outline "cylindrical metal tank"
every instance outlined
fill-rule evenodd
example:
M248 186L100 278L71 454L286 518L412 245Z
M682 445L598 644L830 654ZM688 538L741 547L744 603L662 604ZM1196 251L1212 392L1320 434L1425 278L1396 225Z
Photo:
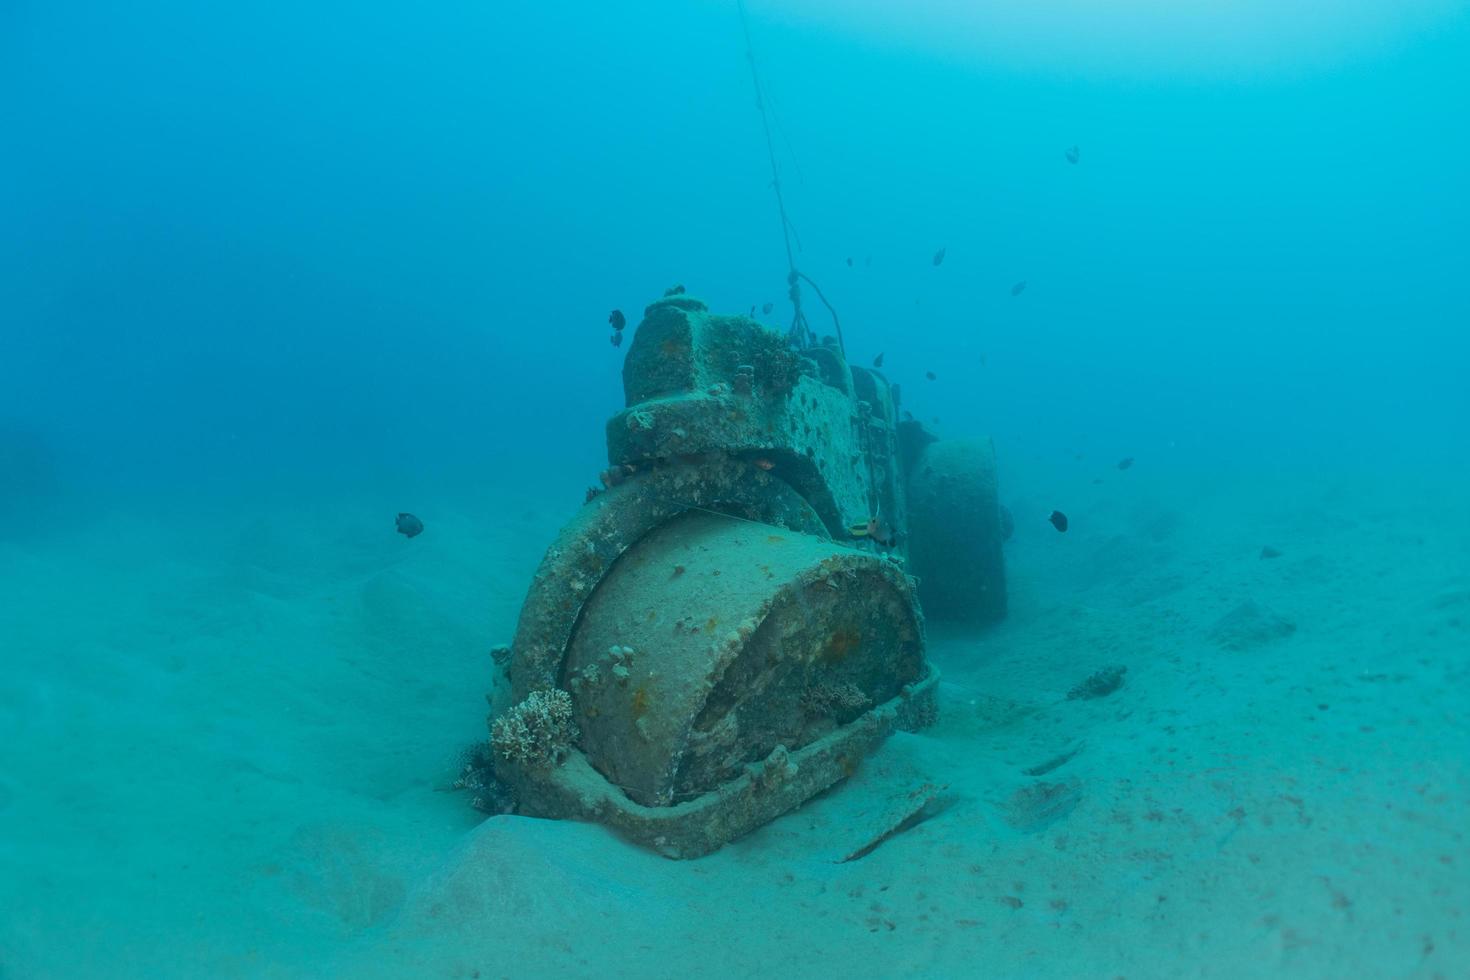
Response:
M919 578L919 597L927 616L938 621L977 625L996 622L1006 614L1007 602L1002 545L1003 535L993 443L987 439L948 439L926 444L911 471L908 483L910 571Z

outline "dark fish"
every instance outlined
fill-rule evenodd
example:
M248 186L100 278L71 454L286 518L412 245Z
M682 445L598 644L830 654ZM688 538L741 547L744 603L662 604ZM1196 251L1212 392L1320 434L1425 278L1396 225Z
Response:
M1127 470L1133 465L1134 459L1133 457L1125 457L1117 463L1117 469L1122 470Z
M873 362L873 368L881 368L883 364L884 354L882 353L876 356Z
M1093 485L1101 485L1105 482L1100 478L1095 478L1091 481Z
M937 267L943 262L946 254L946 248L942 247L935 254L933 258L933 265Z
M1012 297L1017 297L1025 290L1027 285L1026 281L1020 281L1011 287L1010 294L1011 292Z
M1066 151L1065 155L1069 163L1075 164L1079 162L1080 158L1080 149L1078 146L1074 145Z
M756 314L756 306L752 305L749 312L749 316L753 318Z
M773 309L773 303L767 301L762 308L762 314L770 314Z
M615 331L622 331L626 325L626 318L621 310L615 309L609 314L608 321Z
M928 372L926 372L926 376L927 380L932 381L938 380L935 373L931 371Z
M1281 556L1282 552L1274 547L1267 545L1262 548L1259 557L1262 559L1273 559Z
M424 528L423 522L415 516L409 513L399 513L396 519L395 528L397 532L411 538L423 532Z
M623 335L621 332L614 332L610 337L610 342L615 348L620 346L622 341Z
M849 256L846 260L847 267L852 267L854 263L853 258Z
M665 290L664 297L668 297L685 294L686 290L683 284L677 284Z
M1048 520L1058 532L1066 532L1069 524L1067 516L1059 511L1053 510L1048 517Z

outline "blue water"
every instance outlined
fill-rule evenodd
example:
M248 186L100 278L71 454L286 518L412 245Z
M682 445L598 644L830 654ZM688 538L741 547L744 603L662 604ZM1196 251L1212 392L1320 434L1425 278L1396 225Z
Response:
M940 844L885 843L894 898L817 866L800 840L757 835L696 873L580 827L504 819L519 879L429 928L437 889L488 877L461 863L482 818L445 788L463 745L482 736L489 646L509 638L531 570L605 462L603 421L622 407L621 350L607 343L610 308L631 320L675 282L723 313L774 303L769 326L789 326L781 229L736 6L730 3L393 5L0 0L0 976L327 975L350 968L399 976L661 975L681 955L737 974L1007 976L1470 976L1467 691L1470 266L1470 10L1454 2L1355 2L1291 10L1258 0L1180 11L1153 1L895 5L751 0L748 17L801 267L835 304L854 363L879 354L913 410L946 435L993 435L1018 532L1010 554L1013 616L997 635L937 638L934 655L953 679L927 762L969 802L924 825ZM986 780L1046 741L984 712L987 697L1032 710L1092 668L1094 656L1129 663L1133 722L1109 713L1060 721L1099 758L1082 806L1040 838L1006 841ZM1095 847L1061 906L941 875L940 867L994 867L1001 878L1067 844ZM1297 634L1244 662L1208 644L1211 626L1246 596L1294 620ZM1198 758L1188 778L1148 768L1151 740L1194 724L1254 755ZM1281 813L1257 827L1203 802L1221 765ZM1119 910L1121 898L1162 881L1197 905ZM429 531L411 543L391 534L398 510L418 512ZM1104 855L1169 853L1141 873ZM533 887L538 875L577 899L563 908ZM1313 720L1268 693L1283 677ZM1067 539L1043 523L1052 507L1074 516ZM722 931L707 920L732 902L748 908ZM1238 868L1227 859L1235 834L1256 840ZM1354 787L1312 783L1351 768Z

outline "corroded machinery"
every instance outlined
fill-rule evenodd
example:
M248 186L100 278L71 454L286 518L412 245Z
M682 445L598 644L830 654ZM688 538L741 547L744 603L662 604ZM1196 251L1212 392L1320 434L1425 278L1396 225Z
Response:
M712 315L700 301L679 292L648 306L623 366L627 407L606 425L610 470L545 555L525 601L491 719L495 777L512 789L520 813L599 820L672 857L703 855L799 804L853 772L865 754L896 728L920 728L935 717L938 673L925 658L924 621L908 555L927 554L936 574L975 594L974 619L992 619L1005 611L998 510L989 445L937 443L917 422L899 420L898 391L878 372L848 364L834 342L799 349L747 317ZM944 512L955 507L965 539L954 540ZM953 588L938 594L961 608Z

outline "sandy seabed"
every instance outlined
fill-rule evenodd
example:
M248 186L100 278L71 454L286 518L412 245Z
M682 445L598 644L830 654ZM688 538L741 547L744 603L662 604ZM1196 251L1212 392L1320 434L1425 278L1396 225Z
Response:
M707 859L675 863L637 849L597 826L477 814L453 787L459 751L481 735L492 644L509 639L530 572L567 512L522 493L469 506L426 502L427 533L411 542L392 534L392 504L119 506L0 546L0 976L769 977L1470 977L1470 517L1435 503L1463 499L1466 473L1407 478L1216 481L1147 498L1112 481L1072 510L1073 531L1060 537L1040 520L1046 501L1013 499L1020 530L1009 547L1011 618L977 636L931 628L932 656L944 673L939 724L924 733L896 736L845 785ZM879 800L927 784L945 787L928 817L855 861L837 862L869 833ZM1095 670L1126 665L1122 687L1102 698L1067 698Z

